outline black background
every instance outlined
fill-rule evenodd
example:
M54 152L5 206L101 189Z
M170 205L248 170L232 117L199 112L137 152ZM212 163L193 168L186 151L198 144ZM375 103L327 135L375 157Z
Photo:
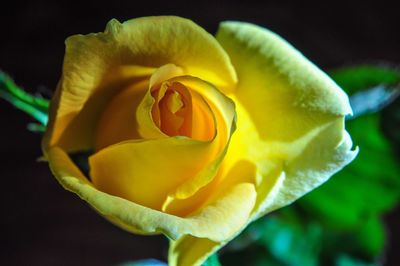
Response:
M84 1L50 1L13 2L12 6L2 4L0 11L0 68L13 76L18 84L30 91L53 90L61 72L65 38L73 34L103 31L108 20L115 18L121 21L140 16L157 15L178 15L192 19L213 34L216 30L219 22L226 19L252 22L269 28L279 33L324 70L356 63L385 61L400 65L399 15L396 7L382 1L377 4L326 2L316 5L289 4L283 1L273 2L216 1L199 3L186 1ZM1 136L0 157L1 249L0 265L114 265L129 260L152 257L162 259L166 252L166 243L159 237L145 237L128 234L107 222L74 195L63 190L51 175L46 164L35 162L40 155L40 135L26 131L26 125L31 119L0 100L0 128ZM396 252L400 247L399 235L400 215L398 210L386 216L391 242L387 258L387 265L400 265Z

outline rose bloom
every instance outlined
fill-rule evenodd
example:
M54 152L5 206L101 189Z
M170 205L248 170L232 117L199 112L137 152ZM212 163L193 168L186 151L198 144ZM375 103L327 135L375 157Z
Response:
M352 112L346 94L326 75L283 39L268 30L248 23L236 22L222 22L215 37L191 21L183 18L167 16L138 18L121 23L111 19L103 33L71 36L67 40L62 75L51 103L48 126L42 144L44 155L48 161L53 173L64 188L75 193L109 221L124 229L137 234L165 234L170 240L169 265L200 265L210 255L236 236L252 221L295 200L321 184L356 157L357 150L352 150L352 142L344 127L344 117ZM89 171L84 171L71 159L75 153L88 154Z

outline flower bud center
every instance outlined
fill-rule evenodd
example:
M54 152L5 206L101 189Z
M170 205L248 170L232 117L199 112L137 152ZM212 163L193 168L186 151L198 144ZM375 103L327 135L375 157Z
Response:
M165 83L162 84L159 89L152 91L152 95L156 101L153 106L152 111L153 120L160 129L166 134L170 136L186 136L191 137L192 119L191 120L192 110L192 106L190 94L186 87L178 82L171 83L173 84Z
M183 106L184 108L184 103L183 103L181 95L176 91L171 92L169 91L168 91L166 96L164 97L162 101L165 101L168 109L172 114L176 114Z
M155 101L152 107L152 117L155 124L161 131L170 136L185 136L200 140L208 140L212 139L215 133L215 129L213 115L209 107L202 97L197 93L191 90L181 83L176 81L173 82L167 81L153 89L151 93Z

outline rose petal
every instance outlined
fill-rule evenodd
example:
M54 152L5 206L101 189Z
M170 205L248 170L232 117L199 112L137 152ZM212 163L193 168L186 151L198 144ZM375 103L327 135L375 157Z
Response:
M143 79L148 79L155 69L163 65L171 63L183 68L186 75L193 75L209 81L223 89L234 88L236 81L236 74L225 52L211 35L191 21L186 19L170 16L163 17L148 17L129 20L122 24L115 20L109 22L104 33L71 36L66 42L66 52L63 68L63 74L53 101L50 116L49 128L43 141L43 147L58 145L69 151L74 151L94 148L94 135L100 114L107 104L110 98L124 88Z
M226 152L234 123L235 112L233 103L215 88L209 84L196 78L190 77L176 77L168 82L180 82L189 88L194 93L202 93L215 115L217 132L214 138L209 141L200 141L184 137L167 137L155 139L128 141L104 148L89 158L91 171L90 175L95 186L102 191L118 196L157 210L162 210L165 201L171 202L172 198L183 199L189 197L213 180ZM156 128L151 119L151 106L147 104L141 104L138 109L138 119L141 126L153 123L152 128ZM142 120L148 117L149 123L141 123L140 116L144 117ZM198 130L194 124L193 132ZM147 97L142 101L147 102Z
M64 72L68 72L73 74L64 74L58 85L56 92L51 102L49 114L49 122L42 143L44 153L51 146L57 146L61 147L69 152L94 149L96 137L97 125L104 110L110 102L111 99L123 89L129 87L133 84L140 87L147 88L148 81L148 77L154 72L154 68L148 68L137 66L122 67L114 70L107 74L99 70L102 74L91 73L93 77L86 73L82 73L83 77L80 77L78 73L71 70L67 70L69 60L66 58L64 62ZM92 81L92 78L103 75L101 80ZM96 64L96 60L93 60L93 64ZM83 65L81 69L87 69ZM92 62L88 58L87 62ZM90 65L86 67L90 70Z
M188 235L174 241L170 241L169 251L168 258L168 266L184 266L188 265L195 266L201 265L207 258L215 252L222 246L227 243L215 242L210 240L206 238L199 238Z
M262 106L265 114L272 109L272 114L279 112L299 111L301 116L312 111L313 115L321 113L331 115L343 116L352 113L347 95L324 73L292 46L276 34L264 28L248 23L230 21L221 23L216 37L229 55L238 74L240 85L235 94L246 107L255 122L257 127L261 127L261 121L266 122L265 128L271 129L271 115L261 115L257 117L253 114ZM286 122L285 117L280 116L272 122L277 122L279 126ZM285 135L280 138L291 138L290 133L296 136L298 132L280 132ZM261 132L265 138L272 138L265 132ZM298 116L308 121L313 118ZM296 128L297 124L289 126ZM299 124L300 128L306 126ZM273 130L278 126L272 126Z
M155 83L159 83L176 76L180 76L184 73L182 69L172 64L167 64L157 69L150 77L150 82L146 81L132 84L125 88L111 99L108 99L109 102L103 110L96 128L96 134L95 150L97 151L110 145L123 141L136 139L140 139L145 137L152 138L163 138L167 136L160 131L154 124L152 117L147 113L142 120L138 121L136 115L139 105L144 102L149 106L153 105L154 99L152 99L151 94L145 95L148 91ZM150 128L151 135L145 136L139 133L139 124L141 124L141 128Z
M103 110L96 127L95 140L95 152L108 146L127 140L141 139L142 137L138 130L136 118L136 111L147 90L148 82L143 82L134 84L124 89L112 98Z
M285 172L285 180L277 183L283 186L276 198L276 203L269 203L278 206L284 206L322 183L333 174L351 161L358 151L351 151L351 141L344 129L344 116L352 112L346 95L332 80L285 41L275 34L267 30L251 24L238 22L223 22L217 34L218 40L230 56L237 71L240 83L232 96L237 106L238 128L233 138L225 160L228 165L245 158L257 165L260 189L270 174L280 168ZM262 202L268 198L268 192L259 194L256 202ZM263 209L254 213L265 213Z
M96 153L89 158L90 170L90 175L95 187L102 191L157 210L160 210L169 193L188 180L196 176L205 173L210 175L208 178L212 179L215 174L214 168L212 163L215 158L221 152L213 142L203 142L197 141L184 137L171 137L162 139L129 141L110 146Z
M323 183L349 163L354 159L358 152L358 148L352 150L352 142L350 136L343 128L343 122L340 118L331 123L322 127L312 140L307 145L300 155L286 162L282 165L282 172L275 186L271 187L270 191L263 191L258 190L258 197L255 209L253 210L252 219L253 220L267 213L291 203L308 192L312 190ZM259 187L269 186L266 183L270 182L268 178L264 178Z
M241 220L240 225L236 231L232 231L228 237L220 241L216 241L208 238L200 238L189 235L185 235L177 240L172 240L170 243L168 264L172 266L179 265L199 265L206 260L209 255L223 246L241 232L247 224L250 217L248 217L246 221L245 217L240 218L241 212L237 214ZM236 187L240 184L255 184L255 166L251 163L247 161L240 161L227 171L227 169L221 169L219 177L206 187L202 188L211 190L212 197L207 200L201 199L204 206L218 198L224 193L232 188ZM247 201L248 198L239 196L230 203L232 204L240 204L239 201ZM201 197L201 191L187 200L196 199L197 194ZM228 212L225 217L229 216Z
M49 149L48 156L51 169L58 180L65 188L79 195L82 199L86 201L96 210L106 218L121 227L131 232L145 234L154 234L163 233L172 239L177 239L187 235L191 235L201 238L206 238L216 242L222 242L239 230L248 219L249 214L254 205L256 195L254 185L249 183L235 183L235 185L221 192L219 196L198 212L186 218L182 218L154 210L119 197L113 196L98 190L87 180L62 149L54 147Z

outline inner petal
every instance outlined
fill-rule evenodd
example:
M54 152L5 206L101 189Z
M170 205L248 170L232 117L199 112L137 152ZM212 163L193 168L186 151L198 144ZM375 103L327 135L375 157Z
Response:
M96 127L95 148L96 151L100 150L106 147L122 141L134 139L142 139L138 131L137 126L135 112L146 92L147 81L133 84L123 89L111 99L106 107L104 108Z
M185 215L191 213L202 206L201 202L207 199L212 190L202 189L215 179L220 165L226 153L235 123L235 107L233 102L210 84L194 77L186 76L179 76L160 83L155 83L149 87L137 108L136 113L138 132L143 139L135 139L131 141L120 142L100 150L89 158L91 180L96 188L109 194L114 195L156 210L170 212L177 215ZM190 137L172 137L165 133L162 129L171 133ZM190 198L199 191L198 197ZM183 122L177 118L183 118Z
M198 140L209 141L215 136L215 122L214 116L210 108L204 99L196 92L188 88L180 82L172 82L166 81L158 87L154 88L151 93L155 101L152 107L152 117L155 124L161 131L170 136L186 136Z
M181 135L185 135L184 133L180 133L180 130L184 122L184 115L182 111L180 116L177 112L181 110L184 105L182 98L178 92L174 91L168 91L164 97L159 104L161 110L160 115L160 122L161 130L165 133L171 136Z

